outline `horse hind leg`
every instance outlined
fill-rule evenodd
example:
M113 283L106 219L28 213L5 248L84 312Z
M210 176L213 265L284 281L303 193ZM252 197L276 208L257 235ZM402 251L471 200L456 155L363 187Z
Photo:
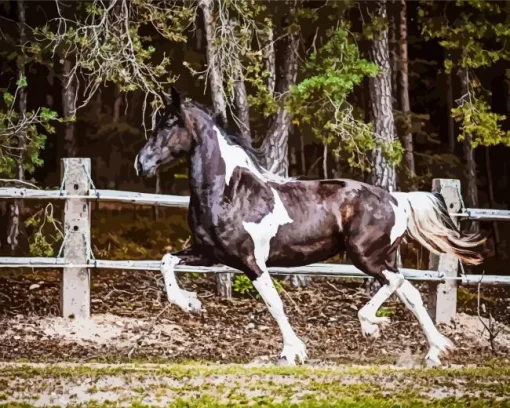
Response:
M358 317L362 328L362 332L365 337L378 338L380 334L380 326L386 324L390 324L390 318L376 316L377 312L382 305L397 289L404 279L400 273L395 273L387 270L383 270L379 272L378 271L376 276L382 276L386 279L377 278L381 286L379 289L369 302L358 311ZM376 275L376 271L369 272L365 273Z
M422 298L418 290L408 281L404 280L396 290L396 294L404 304L415 316L419 322L424 332L430 347L429 351L424 359L427 366L436 366L441 365L439 356L453 350L454 346L450 341L438 331L424 306ZM396 255L396 249L391 251L388 255L386 264L387 268L394 271L398 271Z
M455 348L452 342L438 331L426 309L424 306L422 298L419 292L409 281L405 280L396 291L398 297L415 316L419 322L426 336L430 348L425 358L425 364L428 366L440 366L441 362L439 357L443 354L447 354Z
M404 280L403 276L395 269L392 271L386 264L384 257L381 259L380 252L369 250L372 245L363 244L359 242L349 244L352 261L354 265L368 275L373 277L382 285L369 302L358 311L358 316L361 326L362 332L365 337L375 338L379 337L380 331L379 326L390 322L389 317L379 317L375 315L384 302L394 293ZM365 251L360 249L365 247Z

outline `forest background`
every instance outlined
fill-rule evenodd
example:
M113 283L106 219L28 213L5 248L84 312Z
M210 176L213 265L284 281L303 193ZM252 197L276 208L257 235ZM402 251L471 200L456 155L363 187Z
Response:
M249 140L260 152L262 162L276 173L315 178L343 177L366 181L390 190L430 190L432 178L460 178L465 207L505 209L510 205L509 153L510 139L510 3L502 1L306 1L200 0L196 1L98 0L90 1L0 1L0 177L4 186L33 184L39 188L59 188L62 157L91 157L92 177L97 188L187 195L187 166L184 159L149 181L136 176L132 162L144 143L162 105L160 94L174 84L185 96L206 105L221 116L229 132ZM181 249L190 239L183 210L111 205L94 206L92 219L93 249L97 257L116 259L158 259L165 249ZM3 254L54 256L62 241L59 203L1 202L0 241ZM485 230L490 236L489 257L482 268L505 275L510 229L507 223L463 223L463 228ZM404 266L427 269L427 253L417 245L406 245L402 252Z

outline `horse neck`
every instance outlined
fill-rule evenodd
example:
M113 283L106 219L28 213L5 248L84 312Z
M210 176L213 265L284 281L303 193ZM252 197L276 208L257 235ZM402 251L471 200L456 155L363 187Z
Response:
M225 166L221 154L216 131L212 128L208 127L199 133L191 152L189 164L190 184L191 195L203 201L211 202L217 200L224 190L225 184Z

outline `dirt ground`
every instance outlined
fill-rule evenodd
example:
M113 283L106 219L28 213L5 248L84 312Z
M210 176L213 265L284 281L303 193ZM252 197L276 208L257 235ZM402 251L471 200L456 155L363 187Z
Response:
M186 314L166 300L161 276L158 272L112 271L92 272L92 321L83 322L59 318L59 272L17 273L3 271L0 280L0 360L42 362L74 361L78 362L97 361L115 362L138 361L176 362L190 360L217 363L246 363L262 361L275 361L282 347L281 337L277 326L261 300L237 295L232 301L223 300L214 295L214 280L212 276L179 275L181 286L197 292L205 310L200 314ZM391 324L383 328L381 337L373 342L364 338L361 334L356 312L369 299L360 280L314 278L308 287L296 289L285 283L282 297L290 322L308 347L309 363L395 364L407 367L419 366L427 350L426 340L414 316L394 297L385 304L382 312L391 318ZM499 288L482 288L482 315L493 314L498 332L492 348L489 341L489 335L477 315L477 290L459 289L459 312L455 323L440 328L457 346L455 353L443 361L447 364L485 364L495 358L503 363L510 361L510 291ZM426 301L427 286L420 284L419 288Z

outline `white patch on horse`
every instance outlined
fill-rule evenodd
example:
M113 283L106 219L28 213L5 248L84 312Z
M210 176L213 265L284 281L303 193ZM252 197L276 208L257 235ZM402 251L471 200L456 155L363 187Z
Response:
M230 180L236 167L244 168L248 170L262 181L265 182L272 181L270 182L283 183L293 181L295 180L291 178L287 178L276 175L265 169L259 170L253 161L241 146L229 144L226 139L217 126L212 127L216 133L221 156L223 158L225 165L225 181L226 185L229 185Z
M197 298L196 293L183 290L179 287L176 279L174 270L176 265L180 262L180 258L167 254L162 258L161 267L161 271L164 279L167 296L169 302L178 306L186 312L199 311L201 310L201 301Z
M302 341L298 338L291 326L284 311L282 301L275 288L266 266L266 262L269 256L270 250L270 241L277 233L280 226L286 224L293 222L288 213L278 193L275 189L271 188L274 196L274 209L268 214L258 223L252 222L243 222L243 226L253 240L254 246L254 255L256 263L262 271L262 275L252 282L254 286L261 296L266 304L270 312L279 325L282 334L284 346L281 357L286 359L289 364L295 364L296 356L302 363L306 358L306 347Z
M418 290L408 281L404 281L401 286L397 289L396 293L400 299L406 306L417 318L424 332L429 344L430 349L425 358L426 365L437 366L442 365L439 356L443 353L445 353L454 348L453 344L444 336L437 329L423 304L422 298Z
M274 209L268 214L258 223L252 222L243 222L243 226L253 239L255 248L254 251L255 259L258 266L265 265L266 260L268 259L270 248L270 241L276 234L280 225L288 224L293 222L288 213L277 191L273 188L271 188L274 198Z
M397 238L401 237L406 232L408 225L408 217L410 213L408 204L406 206L407 201L403 202L402 200L399 200L398 195L391 193L397 200L397 207L390 201L390 203L394 211L395 223L391 230L390 235L390 243L393 244Z

